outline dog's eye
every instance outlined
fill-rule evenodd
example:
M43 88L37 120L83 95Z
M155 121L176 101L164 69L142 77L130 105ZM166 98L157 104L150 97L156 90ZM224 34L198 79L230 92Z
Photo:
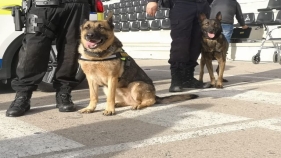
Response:
M206 22L204 25L208 26L209 24L209 22Z
M99 24L98 27L100 30L104 30L106 28L104 26Z
M90 29L90 25L86 25L84 28L84 29L89 30Z

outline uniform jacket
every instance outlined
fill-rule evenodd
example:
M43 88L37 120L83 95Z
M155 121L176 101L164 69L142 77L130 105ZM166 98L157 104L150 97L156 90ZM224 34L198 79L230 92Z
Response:
M221 23L226 24L234 24L234 16L236 16L236 18L240 25L243 26L245 25L245 22L240 5L236 0L214 0L211 5L211 13L210 18L214 19L215 18L217 13L220 11L222 15L222 19Z

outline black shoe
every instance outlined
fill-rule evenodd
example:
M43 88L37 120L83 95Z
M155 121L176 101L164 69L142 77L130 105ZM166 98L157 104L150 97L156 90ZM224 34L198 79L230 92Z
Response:
M16 96L15 100L12 103L6 112L6 116L9 117L16 117L24 115L25 112L29 110L30 110L30 98L26 96Z
M209 88L210 85L208 85L204 83L203 82L198 80L195 78L194 77L194 73L195 69L193 68L184 68L183 73L182 71L183 75L183 80L182 87L185 88L196 88L200 89L205 88Z
M171 69L171 85L169 89L169 92L182 92L182 75L180 69Z
M206 85L201 81L200 81L195 78L190 78L192 79L185 80L183 83L183 88L208 88L204 86Z
M71 112L76 111L76 107L73 102L72 102L70 93L65 93L57 92L56 95L56 103L57 103L56 107L60 109L58 110L61 112Z

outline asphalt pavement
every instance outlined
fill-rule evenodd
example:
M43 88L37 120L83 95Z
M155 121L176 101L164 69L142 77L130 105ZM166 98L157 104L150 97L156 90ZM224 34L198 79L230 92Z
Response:
M130 110L131 107L117 108L115 116L103 116L102 112L105 107L106 98L100 88L99 103L95 112L90 114L81 114L77 112L61 113L55 107L55 92L46 93L39 90L34 93L31 102L32 108L23 117L11 118L5 116L5 112L16 94L8 87L0 84L0 158L26 157L31 158L72 158L76 157L97 158L281 158L281 149L281 65L270 62L265 62L255 65L250 62L240 61L227 61L224 76L228 80L223 89L210 88L206 89L185 89L184 93L191 93L199 95L197 99L166 105L162 104L139 110ZM168 91L170 83L170 72L167 60L144 60L138 59L137 62L153 80L159 96L174 95ZM72 92L73 100L79 109L87 106L89 102L89 89L85 80ZM209 82L209 75L205 69L204 82ZM194 77L198 78L199 68L198 66ZM214 68L218 64L214 61Z

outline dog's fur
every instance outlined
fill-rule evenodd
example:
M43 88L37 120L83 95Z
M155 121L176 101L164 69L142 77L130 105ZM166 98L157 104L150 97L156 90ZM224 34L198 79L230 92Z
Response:
M228 47L228 43L225 37L222 33L221 21L222 17L221 13L219 11L216 16L216 19L207 19L205 14L201 13L199 16L199 20L201 24L202 36L202 50L200 64L200 73L199 80L203 82L203 79L204 69L205 63L208 70L210 77L211 83L211 87L222 88L223 88L223 82L227 82L227 80L223 79L223 75L225 68L226 58ZM218 66L216 70L217 74L218 74L218 78L217 83L214 76L213 69L212 60L214 60L215 58L218 62Z
M197 95L191 94L176 95L164 97L159 97L155 95L155 88L152 81L129 55L126 60L121 60L120 58L110 59L105 59L119 52L124 53L122 49L122 44L114 34L114 27L112 17L110 14L106 20L94 21L86 21L81 26L81 43L79 47L79 52L82 56L79 62L87 78L90 92L90 104L85 108L78 111L82 113L91 113L95 110L98 100L98 86L104 86L104 92L107 97L107 101L105 111L102 113L107 116L115 114L115 107L120 106L132 106L132 109L141 109L145 107L148 107L156 103L168 103L192 99L198 97ZM129 64L129 66L125 65Z

